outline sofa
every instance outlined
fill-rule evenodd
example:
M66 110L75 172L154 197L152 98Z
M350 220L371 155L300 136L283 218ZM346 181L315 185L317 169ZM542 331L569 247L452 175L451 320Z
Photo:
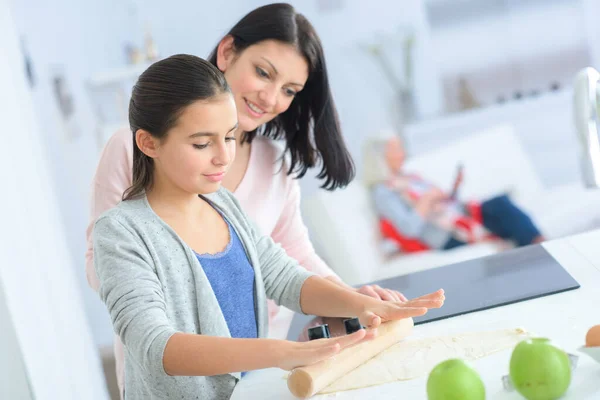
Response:
M511 125L499 125L471 135L450 145L407 159L406 170L415 172L445 189L450 190L459 162L464 166L465 177L458 196L464 200L475 199L479 200L507 192L514 201L532 217L546 238L553 239L599 226L600 192L587 190L579 182L552 189L545 189ZM341 278L349 284L356 285L497 253L511 247L510 243L499 240L469 245L446 251L429 250L415 253L390 252L384 248L378 227L378 219L373 211L368 191L359 176L347 188L331 192L321 190L302 200L302 212L317 252Z

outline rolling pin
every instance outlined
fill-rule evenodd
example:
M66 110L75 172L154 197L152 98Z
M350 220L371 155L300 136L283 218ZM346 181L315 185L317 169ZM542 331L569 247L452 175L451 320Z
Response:
M289 390L295 397L305 399L314 395L344 375L410 335L414 324L412 317L380 324L376 338L342 350L334 357L309 366L296 368L288 376L287 383Z

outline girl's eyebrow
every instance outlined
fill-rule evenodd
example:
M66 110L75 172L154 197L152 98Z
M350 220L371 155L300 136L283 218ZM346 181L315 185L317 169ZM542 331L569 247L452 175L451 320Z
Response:
M209 132L199 132L189 135L189 138L203 137L206 136L218 136L218 134L217 133ZM226 133L229 133L236 129L237 129L238 125L237 121L236 124Z

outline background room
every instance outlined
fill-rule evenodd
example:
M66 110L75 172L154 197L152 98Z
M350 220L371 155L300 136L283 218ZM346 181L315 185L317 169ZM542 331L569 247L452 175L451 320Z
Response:
M600 14L600 2L593 0L434 0L388 1L311 0L290 2L312 22L323 41L333 92L345 138L357 168L357 179L346 189L330 193L321 190L313 170L302 182L302 210L317 252L347 283L356 284L490 254L502 249L485 243L447 252L426 251L413 254L382 254L374 215L357 211L369 206L368 193L362 182L364 146L370 140L392 130L407 144L408 165L449 190L459 162L466 165L462 196L480 197L508 191L529 211L551 239L600 228L600 192L585 189L581 176L580 147L573 119L573 84L576 73L588 65L600 69L600 27L591 16ZM68 295L72 310L48 318L47 327L73 323L80 359L95 365L94 398L107 398L114 385L112 351L114 333L104 305L88 285L84 272L85 231L89 222L90 186L105 141L119 128L127 125L127 106L132 84L151 62L173 54L186 53L206 57L223 34L245 13L268 2L252 0L230 0L226 2L105 0L39 2L32 0L0 0L0 41L7 49L7 71L24 82L20 96L31 110L31 135L20 144L36 143L40 156L36 167L27 173L43 181L50 191L22 186L24 198L45 195L53 220L48 220L42 237L51 237L62 250L52 257L61 267L50 281L52 288L28 289L42 301ZM0 313L14 328L5 334L15 342L31 322L22 320L26 302L18 296L16 271L6 264L0 267ZM32 354L22 349L15 359L23 358L24 390L34 399L41 370L31 372ZM4 169L4 174L19 174L21 168ZM16 118L8 128L20 126Z

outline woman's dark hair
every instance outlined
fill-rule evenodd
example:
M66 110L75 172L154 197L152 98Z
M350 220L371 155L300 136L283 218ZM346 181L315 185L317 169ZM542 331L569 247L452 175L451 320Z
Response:
M319 161L323 164L317 178L325 180L321 187L330 190L346 186L355 177L355 166L344 142L337 113L330 90L323 49L319 37L309 21L289 4L277 3L257 8L245 16L228 32L227 36L233 37L234 50L239 54L250 46L266 40L274 40L295 46L309 64L309 75L303 90L298 93L287 110L255 131L246 132L243 140L250 142L259 134L272 139L286 139L286 151L290 151L291 163L287 174L297 173L298 178L303 177L309 168L315 167ZM209 57L209 61L217 66L217 47Z
M231 92L229 87L222 73L212 64L196 56L182 54L175 55L155 63L143 72L134 86L129 106L129 121L131 130L133 134L133 179L132 186L127 189L122 197L124 201L138 196L153 184L153 160L141 151L136 144L135 138L136 132L140 129L147 131L154 137L160 139L164 138L169 130L176 124L179 117L186 107L199 100L209 100L218 95Z

